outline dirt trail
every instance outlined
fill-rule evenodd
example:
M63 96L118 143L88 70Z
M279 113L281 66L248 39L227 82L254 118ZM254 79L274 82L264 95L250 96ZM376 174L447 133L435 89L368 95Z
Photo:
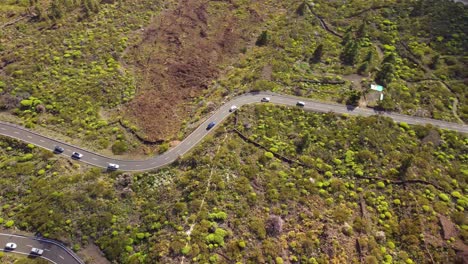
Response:
M248 17L242 21L234 15L235 7L230 3L224 5L225 11L218 8L212 8L213 3L201 0L179 0L175 7L165 11L143 30L140 43L128 48L126 65L134 69L138 78L138 94L125 108L124 112L126 117L138 126L150 141L169 139L179 131L181 127L182 120L190 116L194 109L190 104L194 99L202 95L204 90L208 88L212 80L217 79L220 71L219 66L239 53L242 46L252 38L252 27L247 28L247 25L259 25L263 20L255 9L247 7ZM258 1L251 1L249 5L253 5Z

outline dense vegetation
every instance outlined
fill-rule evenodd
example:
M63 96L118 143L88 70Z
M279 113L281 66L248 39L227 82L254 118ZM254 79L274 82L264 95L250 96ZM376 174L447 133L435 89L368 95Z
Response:
M205 113L225 95L253 90L271 90L338 102L375 106L405 113L453 121L468 120L466 73L467 38L466 34L467 8L461 3L434 0L400 1L301 1L240 1L199 3L195 0L189 2L136 0L103 1L89 0L9 0L0 2L0 108L15 115L15 121L30 127L41 125L58 133L81 139L89 148L121 154L130 151L150 153L158 149L153 146L138 148L144 138L180 139L187 131L175 132L199 118L194 112ZM375 82L385 86L383 101L378 101L368 87ZM158 105L168 101L180 105L179 111L158 108L152 104L159 101ZM184 34L195 40L191 45ZM164 83L164 88L155 88L159 83ZM171 94L184 98L170 98ZM163 21L155 23L160 15Z
M318 1L292 4L287 12L276 15L266 31L260 34L261 45L246 52L246 56L240 60L221 83L222 88L235 92L250 90L272 90L304 96L342 102L347 102L349 98L362 98L361 104L375 105L376 102L365 100L370 92L369 83L376 82L384 86L384 100L376 104L382 108L441 119L457 121L459 115L463 120L467 121L466 94L466 58L467 50L466 39L467 8L460 3L456 4L449 1L425 1L355 1Z
M97 244L109 260L118 263L348 263L452 263L458 261L457 252L467 252L468 226L468 138L464 135L431 127L396 124L380 115L368 118L305 113L300 109L263 105L243 108L190 153L165 169L142 173L109 173L58 157L48 151L4 137L0 137L0 226L5 229L16 228L60 240L79 252L91 244ZM409 114L459 122L468 121L466 58L468 11L463 4L445 0L261 1L253 1L51 0L0 0L0 118L79 140L78 145L118 155L128 152L149 154L169 149L168 139L181 139L206 115L229 96L253 90L269 90L329 101L382 108ZM385 86L383 101L372 99L375 93L368 88L372 82ZM160 148L152 135L172 131ZM1 262L14 262L15 258L0 254ZM146 121L154 130L137 127ZM164 89L151 89L160 82ZM160 109L165 103L173 109Z
M131 175L124 173L105 174L95 169L82 169L46 152L3 137L0 177L1 215L3 225L14 226L68 242L76 250L94 241L102 248L108 258L119 263L169 263L182 260L197 263L239 263L285 262L300 263L353 262L361 259L365 263L422 263L429 259L439 263L456 260L456 250L463 249L468 233L465 211L468 207L467 186L467 158L468 138L462 135L429 127L399 125L379 116L365 118L306 113L301 110L262 105L239 111L236 126L233 118L189 154L167 169ZM447 221L454 231L446 238L441 236L440 221ZM257 147L232 132L234 128L264 148ZM279 154L295 162L288 164L277 159ZM356 243L360 244L360 254L356 249ZM426 183L417 183L413 180L422 180Z
M0 45L1 73L0 86L0 108L8 110L17 115L26 127L41 125L65 135L81 138L84 143L89 142L89 147L104 149L110 147L111 142L125 142L124 129L116 122L119 117L110 115L108 120L103 118L105 111L129 101L133 97L136 87L134 77L125 70L119 61L121 55L127 46L128 38L142 27L152 15L156 14L160 6L152 1L131 1L102 4L100 9L96 9L96 13L89 14L85 12L89 2L98 2L93 0L80 1L53 1L46 1L8 1L0 3L0 23L6 23L23 14L25 18L12 25L3 27L0 34L2 41ZM52 11L56 5L59 11ZM38 12L42 7L44 11Z

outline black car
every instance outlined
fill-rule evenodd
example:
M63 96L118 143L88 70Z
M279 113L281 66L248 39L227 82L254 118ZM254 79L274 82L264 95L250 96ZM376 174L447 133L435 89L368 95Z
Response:
M59 146L55 146L54 151L54 153L59 154L64 152L64 148Z
M206 129L209 130L214 127L216 123L214 122L210 122L207 127Z

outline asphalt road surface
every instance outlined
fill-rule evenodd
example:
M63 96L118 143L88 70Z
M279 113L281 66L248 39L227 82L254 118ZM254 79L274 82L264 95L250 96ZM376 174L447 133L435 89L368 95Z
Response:
M9 252L19 254L33 258L42 258L47 260L52 263L57 264L85 264L69 249L68 249L54 241L32 237L29 237L17 235L0 233L0 251ZM44 250L43 255L41 256L34 256L30 254L31 250L33 247ZM17 248L13 250L6 250L5 245L10 242L17 244Z
M186 153L199 143L208 133L213 130L232 113L228 111L233 104L239 107L246 104L259 103L263 97L268 97L271 99L270 104L284 105L297 107L296 104L299 100L305 103L303 110L317 112L333 112L339 114L344 114L365 116L380 115L390 117L396 122L405 122L409 124L421 124L419 125L431 124L443 129L452 130L468 134L468 126L463 124L452 123L439 120L430 119L385 112L377 112L373 110L365 108L353 108L344 105L325 103L303 98L285 95L281 95L268 92L252 92L234 98L230 101L224 104L212 115L208 118L184 140L178 145L170 149L164 153L146 160L121 160L108 157L50 138L44 136L16 125L0 122L0 134L33 144L46 149L53 150L55 146L62 146L65 150L61 155L70 157L73 151L83 154L81 161L98 167L106 168L109 163L115 163L120 165L120 170L125 171L142 171L159 168L167 165L173 162L180 156ZM207 131L207 126L211 121L217 124L211 129Z

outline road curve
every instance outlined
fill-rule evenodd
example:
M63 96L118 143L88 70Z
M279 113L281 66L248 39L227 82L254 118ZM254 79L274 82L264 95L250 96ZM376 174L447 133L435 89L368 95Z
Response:
M53 240L35 237L30 237L12 234L0 233L0 251L9 252L24 255L24 256L41 258L45 259L54 264L84 264L84 262L77 257L75 253L58 242ZM33 247L45 250L42 256L32 256L30 253ZM6 250L5 245L10 242L17 244L17 248L13 250Z
M230 115L229 109L233 105L240 107L248 104L259 103L263 97L270 97L270 103L280 105L295 106L298 100L305 102L304 110L316 112L333 112L339 114L344 114L365 116L380 115L392 118L396 122L405 122L409 124L416 124L420 125L431 124L443 129L452 130L468 134L468 125L453 123L438 120L411 116L388 112L380 112L365 108L354 108L344 105L321 102L309 99L286 95L282 95L269 92L251 92L236 97L224 104L213 114L209 117L185 139L178 145L170 149L164 153L146 160L121 160L104 156L81 148L76 146L43 136L26 128L12 124L0 122L0 135L11 137L26 142L30 143L49 150L53 150L56 145L62 146L65 150L61 155L69 157L74 150L83 154L81 161L98 167L106 168L109 163L116 163L120 165L120 170L125 171L142 171L160 168L174 162L177 158L186 153L199 143L206 135ZM210 122L215 122L216 126L210 130L205 129Z

